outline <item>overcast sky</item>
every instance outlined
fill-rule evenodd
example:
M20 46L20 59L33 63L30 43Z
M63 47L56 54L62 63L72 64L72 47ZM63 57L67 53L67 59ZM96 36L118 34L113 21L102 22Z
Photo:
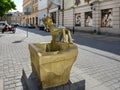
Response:
M15 2L17 10L14 11L18 11L22 12L23 11L22 8L23 0L12 0Z

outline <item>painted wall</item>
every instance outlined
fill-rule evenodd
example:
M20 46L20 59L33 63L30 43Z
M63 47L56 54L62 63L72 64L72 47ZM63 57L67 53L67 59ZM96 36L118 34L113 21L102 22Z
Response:
M38 10L41 10L47 8L47 4L48 6L47 1L49 0L38 0Z
M74 3L73 5L74 1L75 0L64 0L64 9L67 9L73 7Z
M64 26L68 27L69 28L73 26L73 25L75 25L75 16L76 14L81 16L81 26L75 26L74 26L75 28L75 30L88 31L95 31L93 30L99 31L105 33L109 33L120 34L120 0L101 0L101 2L100 3L96 3L95 6L95 10L91 10L91 8L89 4L83 2L82 1L80 5L74 7L74 11L73 13L73 8L66 9L64 12ZM108 11L105 13L108 13L106 14L112 18L112 23L111 21L112 26L105 26L107 27L102 26L102 18L104 14L103 13L104 11ZM93 26L85 26L86 24L86 14L90 12L92 11L92 14ZM112 9L112 16L109 15L109 11L111 11ZM65 5L67 3L66 1Z
M101 32L110 33L120 34L120 0L100 0L101 2L94 3L95 6L95 10L91 10L91 8L89 4L84 2L84 0L81 0L81 3L77 6L73 4L75 4L75 0L64 0L64 26L65 26L69 28L73 27L74 25L75 29L75 30L88 31L94 31L96 28L96 30L100 30ZM109 13L110 10L112 10L112 26L108 27L106 27L102 26L102 20L103 18L101 17L105 16L104 11L106 11L108 12L106 12L109 17L108 11ZM49 9L50 13L52 12L56 12L56 23L59 23L59 25L62 25L62 20L63 20L62 18L63 14L61 9L58 13L57 7L53 5L51 5ZM86 18L88 13L88 16L91 11L93 24L92 26L86 26ZM75 25L76 21L76 17L79 16L80 16L81 20L81 25ZM42 16L43 16L45 12L44 12L45 10L45 6L44 9L42 8L40 8L44 10L41 11L42 14L38 14ZM42 0L42 1L46 2L43 0ZM74 5L74 9L73 7Z
M47 16L47 10L48 4L48 0L38 0L38 12L39 10L38 15L38 25L39 27L42 23L42 20L41 19L46 16Z
M69 9L71 10L66 10L64 13L64 26L68 27L72 27L73 25L73 9Z

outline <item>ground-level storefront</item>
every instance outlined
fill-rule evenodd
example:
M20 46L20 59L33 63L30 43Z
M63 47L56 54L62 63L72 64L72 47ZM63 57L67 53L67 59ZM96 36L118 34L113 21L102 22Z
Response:
M54 20L57 20L54 22L58 25L62 25L68 28L83 31L92 31L96 32L107 33L120 34L120 1L118 0L107 0L99 2L94 2L91 4L84 5L76 7L72 7L64 10L55 9L54 10L51 6L50 13L52 13L56 15L56 16L57 17L53 16ZM58 8L57 5L56 8Z

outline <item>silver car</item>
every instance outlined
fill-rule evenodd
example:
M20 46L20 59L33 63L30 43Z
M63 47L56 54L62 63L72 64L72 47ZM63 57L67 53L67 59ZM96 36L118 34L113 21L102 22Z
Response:
M3 29L6 24L7 26L7 22L5 21L0 21L0 32L2 32L2 28Z

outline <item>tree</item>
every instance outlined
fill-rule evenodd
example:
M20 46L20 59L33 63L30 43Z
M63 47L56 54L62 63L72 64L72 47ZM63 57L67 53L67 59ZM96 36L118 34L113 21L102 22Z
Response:
M10 10L12 9L16 10L16 6L14 2L15 1L9 0L0 0L0 17L3 17L5 14L6 13Z

